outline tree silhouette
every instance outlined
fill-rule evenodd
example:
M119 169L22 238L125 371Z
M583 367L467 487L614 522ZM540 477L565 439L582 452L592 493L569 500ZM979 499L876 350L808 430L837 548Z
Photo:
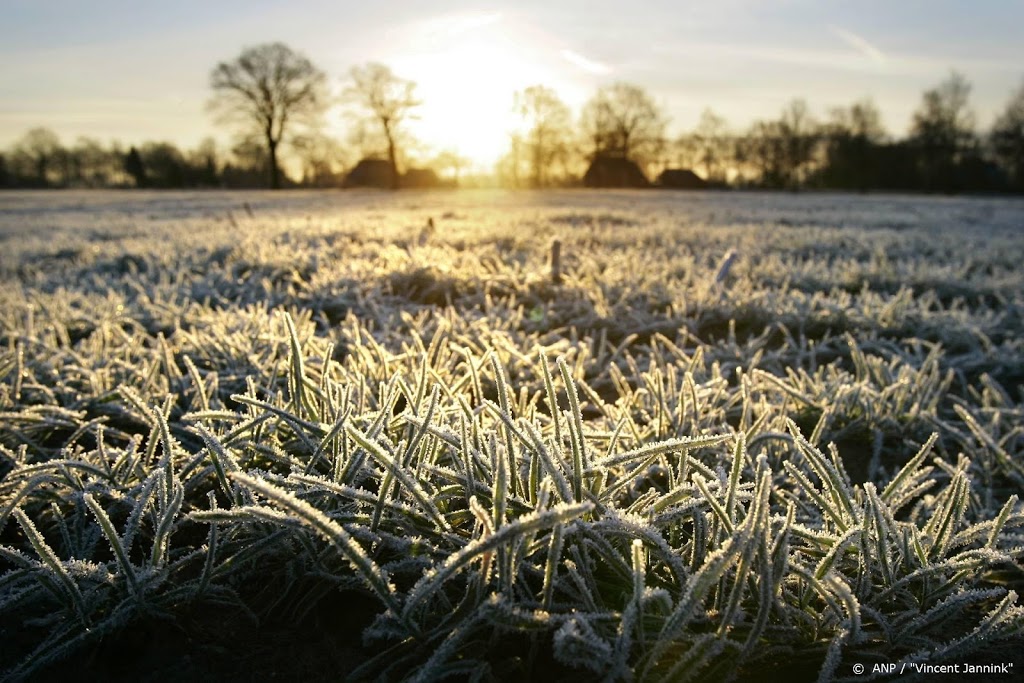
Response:
M869 99L863 99L847 107L839 107L831 110L829 122L824 125L824 134L827 141L826 154L826 164L820 179L826 186L865 191L872 182L877 182L878 147L884 142L886 134L881 122L881 115L875 103Z
M16 153L24 157L31 166L34 183L40 187L46 187L50 185L64 151L56 134L48 128L37 127L30 130L19 140L16 146Z
M732 146L725 119L708 108L703 111L698 125L692 132L680 136L675 143L676 157L676 164L681 167L698 167L703 171L705 179L713 183L724 184L726 177L726 171L732 155Z
M167 142L150 142L143 145L139 150L146 172L147 181L151 187L162 188L180 188L186 185L187 177L186 162L183 154L176 146Z
M345 175L344 170L349 164L348 156L344 147L335 139L318 131L297 138L294 142L302 168L302 184L306 186L319 187L335 187L340 186Z
M1007 105L1005 111L1000 114L993 127L990 137L991 146L996 156L1008 172L1017 190L1024 190L1024 82L1013 95Z
M365 108L379 124L387 146L387 157L392 169L392 184L394 189L399 188L400 178L397 161L398 153L398 137L402 123L411 116L411 111L422 103L414 95L415 83L398 77L387 66L377 63L369 63L365 65L353 67L350 71L351 84L346 89L343 95L344 99Z
M914 113L910 139L918 148L920 156L920 167L925 190L941 189L947 191L955 189L957 165L974 144L975 115L969 106L970 84L962 74L953 71L948 78L935 88L924 92L921 107Z
M137 187L147 187L148 183L145 166L138 149L133 145L124 158L124 170L133 180Z
M802 99L793 99L783 110L778 129L781 137L781 148L783 156L784 186L792 188L802 186L807 176L807 170L813 160L815 147L817 140L817 126L810 113L806 101Z
M765 187L795 189L801 187L806 181L815 158L815 152L819 136L817 127L804 100L795 99L785 106L779 119L771 121L756 121L742 139L737 140L735 156L737 164L745 165L754 170L759 183Z
M601 88L585 106L581 115L581 128L589 144L592 158L603 156L627 158L644 166L656 160L664 146L666 118L643 89L626 83L618 83Z
M445 149L438 153L432 162L442 176L446 176L450 175L451 179L455 186L458 186L462 170L469 166L471 160L452 149Z
M210 137L206 137L200 142L199 146L187 155L187 163L191 176L191 183L203 187L213 187L219 185L218 152L215 140Z
M789 180L786 163L786 153L784 148L782 127L780 121L768 121L758 120L753 123L747 133L738 143L737 156L753 170L755 181L766 187L773 188L785 187Z
M551 183L554 164L561 162L563 171L568 161L572 134L570 110L558 97L554 90L541 85L534 85L514 94L514 108L526 126L519 141L529 167L530 184L535 187L543 187Z
M115 165L111 163L111 154L103 148L101 142L95 139L86 137L79 137L73 147L68 150L69 184L73 186L84 187L102 187L112 183L112 173L115 169Z
M278 151L285 134L293 123L315 120L326 104L324 74L305 57L281 43L271 43L245 49L234 61L219 63L212 72L210 81L214 94L208 105L224 121L242 124L248 133L260 136L266 146L270 186L273 190L281 187L281 178Z
M508 134L508 145L506 153L495 163L495 174L501 184L509 187L520 188L524 186L525 143L522 132L513 131Z

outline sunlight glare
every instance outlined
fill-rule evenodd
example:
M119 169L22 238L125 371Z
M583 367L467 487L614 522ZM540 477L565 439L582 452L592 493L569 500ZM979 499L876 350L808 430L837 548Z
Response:
M393 60L396 73L417 82L417 94L424 104L417 110L418 120L410 122L410 130L434 153L451 150L468 159L477 171L488 171L507 148L509 131L516 127L517 119L512 110L514 92L537 83L545 83L557 87L557 74L548 64L558 59L557 53L552 56L527 33L498 13L479 15L462 15L435 20L421 26L413 50L396 56Z

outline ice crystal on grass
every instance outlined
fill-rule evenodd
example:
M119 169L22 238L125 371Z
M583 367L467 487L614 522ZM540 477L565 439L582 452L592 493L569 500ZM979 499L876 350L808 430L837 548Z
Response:
M352 679L531 678L552 673L636 680L756 680L769 667L812 667L825 681L859 661L933 661L968 655L1008 638L1019 645L1024 617L1018 600L1024 554L1020 207L1000 200L964 200L993 208L985 239L969 255L948 215L923 199L707 198L723 212L665 196L552 194L542 204L497 197L423 195L421 209L372 206L366 198L316 196L346 209L312 219L264 209L232 227L190 215L142 229L54 222L46 239L0 215L0 229L25 236L0 256L0 619L18 629L0 664L12 681L39 675L157 619L186 628L202 613L229 614L208 650L260 658L259 643L233 636L235 622L294 617L297 637L345 638ZM562 243L561 283L550 283L548 240L524 236L537 229ZM457 204L421 244L409 229ZM929 220L898 231L889 228L906 204ZM743 253L737 267L714 266L725 252Z

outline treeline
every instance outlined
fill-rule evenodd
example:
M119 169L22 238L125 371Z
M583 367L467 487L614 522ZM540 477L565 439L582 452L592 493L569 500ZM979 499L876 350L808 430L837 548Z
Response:
M587 103L574 124L569 110L550 89L535 86L517 94L516 103L524 124L511 138L510 150L498 165L498 175L507 185L539 187L577 182L597 160L627 160L652 180L667 169L692 169L713 187L740 187L786 189L815 188L819 189L945 192L1024 192L1024 84L1016 91L989 130L980 130L969 101L971 86L963 76L955 72L923 95L907 136L896 139L885 130L878 107L868 98L830 111L823 120L814 116L804 99L792 100L775 119L756 121L743 132L733 131L722 117L707 109L694 129L672 139L665 135L666 117L643 90L623 83L603 88Z
M969 103L970 84L955 72L935 88L924 93L906 138L894 140L884 129L878 109L871 100L864 100L832 110L822 122L815 119L802 99L791 102L777 119L756 122L743 134L731 134L718 116L706 111L696 129L675 141L677 163L697 168L711 181L769 188L818 188L862 191L873 190L943 192L1024 191L1024 84L1016 93L988 131L980 131Z
M151 188L158 189L211 188L262 188L267 186L267 162L265 152L259 144L245 139L228 150L220 148L212 138L205 139L194 149L183 150L169 142L149 142L127 147L117 142L104 143L92 138L82 137L70 145L65 145L54 132L46 128L37 128L29 131L0 155L0 188ZM292 149L300 170L297 179L284 175L283 185L293 187L338 187L344 177L344 164L334 140L319 140L314 143L302 141Z
M980 130L970 102L971 85L955 72L923 95L907 136L896 139L884 129L878 107L869 99L831 110L820 120L802 99L793 100L775 119L756 121L744 131L733 131L722 117L707 109L696 128L674 138L667 135L668 117L643 88L621 82L600 88L576 117L552 89L539 84L514 94L511 102L520 119L509 135L508 151L495 166L491 182L512 187L645 185L668 169L691 169L711 187L803 188L943 192L1024 192L1024 82L988 130ZM232 60L220 63L211 71L209 111L238 135L231 149L221 149L209 138L192 150L182 150L167 142L150 142L126 148L84 137L67 147L49 129L33 129L0 155L0 187L135 187L166 188L339 187L360 184L370 161L375 165L374 184L397 188L430 168L448 184L457 184L469 161L449 149L426 159L406 125L422 102L415 94L415 85L379 63L352 67L342 93L329 93L327 76L303 55L279 42L247 48ZM341 104L352 125L345 144L323 133L323 117L332 104Z

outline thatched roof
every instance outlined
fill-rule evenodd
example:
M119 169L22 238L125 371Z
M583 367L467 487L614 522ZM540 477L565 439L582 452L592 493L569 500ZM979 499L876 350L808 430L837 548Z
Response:
M342 186L346 188L353 187L368 187L389 188L393 187L394 170L389 161L382 159L369 158L360 160L356 166L348 173L343 182Z
M394 187L393 180L393 169L389 161L382 159L369 158L360 160L356 166L349 172L343 182L342 187L348 188L355 187L371 187L389 189ZM430 188L439 187L443 185L434 170L421 168L411 168L399 178L401 188Z
M583 178L583 184L588 187L607 188L621 187L630 188L649 187L650 183L643 172L635 162L627 158L608 156L598 156L592 161Z
M402 177L401 186L405 188L435 188L441 185L440 181L434 170L421 168L410 168Z
M666 169L659 177L657 183L660 187L676 189L704 189L708 187L708 183L690 169Z

